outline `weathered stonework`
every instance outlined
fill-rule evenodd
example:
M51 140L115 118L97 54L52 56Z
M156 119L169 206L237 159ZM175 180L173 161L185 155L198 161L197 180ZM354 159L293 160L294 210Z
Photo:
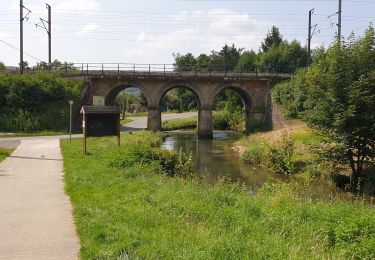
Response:
M176 87L185 87L191 90L197 97L199 109L198 116L198 136L202 138L212 138L213 134L212 119L212 109L216 95L223 90L227 88L235 90L242 98L245 106L244 113L245 118L251 117L257 120L261 120L266 124L271 125L270 119L272 119L272 108L269 103L271 99L270 92L267 79L258 79L240 78L236 79L218 78L184 78L153 77L141 76L133 77L129 76L123 77L97 76L92 76L88 81L90 85L88 103L92 103L93 96L104 96L106 105L113 105L116 97L120 91L130 87L135 87L141 90L145 97L148 103L148 129L154 131L162 131L160 104L163 97L168 91ZM246 125L247 130L250 125Z

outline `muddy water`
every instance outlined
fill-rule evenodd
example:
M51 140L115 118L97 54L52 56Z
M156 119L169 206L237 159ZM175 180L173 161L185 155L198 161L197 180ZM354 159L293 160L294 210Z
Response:
M248 186L251 193L255 194L260 187L265 183L273 179L288 181L291 179L287 176L274 173L266 169L242 164L239 160L239 154L231 148L235 141L228 137L228 133L224 131L214 131L214 140L201 140L197 139L194 131L175 131L168 133L162 145L163 149L179 151L180 149L187 154L191 154L195 170L199 176L204 178L210 182L214 183L224 178L231 181L243 183ZM319 199L334 199L338 198L348 200L355 200L356 198L350 193L341 192L333 185L326 182L317 182L310 185L306 195L312 198Z
M198 140L194 132L184 131L179 132L169 132L162 145L163 149L179 151L180 149L187 154L191 154L195 170L199 176L204 178L213 183L214 183L223 178L237 182L245 183L250 189L250 191L254 192L266 182L273 178L279 178L281 177L267 170L255 167L254 166L250 167L240 163L238 153L232 149L233 141L229 140L226 132L222 131L214 132L214 140Z

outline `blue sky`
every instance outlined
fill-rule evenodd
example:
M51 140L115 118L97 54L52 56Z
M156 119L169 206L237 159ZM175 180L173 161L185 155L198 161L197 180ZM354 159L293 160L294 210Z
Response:
M196 55L209 52L214 49L218 50L225 44L235 44L241 48L258 50L261 42L272 25L277 25L286 40L296 39L305 45L307 37L308 10L315 8L313 22L319 31L313 37L313 47L330 44L336 31L337 16L326 18L337 12L338 0L313 1L303 0L281 0L277 1L265 0L220 1L208 0L204 1L192 0L131 0L62 0L24 0L24 5L32 11L29 21L25 23L25 36L24 51L31 56L25 55L25 59L32 65L41 60L47 60L47 34L42 29L34 27L41 17L47 19L46 1L52 6L53 20L52 58L77 63L97 62L130 63L151 63L168 64L173 63L173 53L183 53L191 52ZM19 53L15 48L19 48L19 35L18 8L19 0L1 0L0 9L0 60L7 65L18 65ZM352 30L360 36L370 22L375 20L375 0L343 0L343 36L347 37ZM4 41L14 47L7 46Z

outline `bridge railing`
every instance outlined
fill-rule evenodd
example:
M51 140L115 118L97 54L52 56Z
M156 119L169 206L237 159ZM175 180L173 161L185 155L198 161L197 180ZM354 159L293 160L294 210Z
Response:
M121 63L67 63L56 66L44 68L36 66L25 72L30 72L35 73L41 71L56 72L60 72L67 75L97 75L104 74L108 75L141 74L148 75L162 74L178 75L205 76L216 76L220 75L235 76L276 76L284 77L293 75L295 72L295 68L288 66L279 67L271 66L252 66L231 68L226 66L211 64L190 64L186 65L166 64L143 64Z

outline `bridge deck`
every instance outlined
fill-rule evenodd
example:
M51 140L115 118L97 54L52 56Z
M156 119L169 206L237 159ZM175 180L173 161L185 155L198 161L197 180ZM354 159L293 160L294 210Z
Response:
M65 77L89 77L93 79L98 78L102 79L103 78L123 79L144 80L221 80L225 81L242 80L269 80L275 78L289 78L293 76L293 74L279 73L235 73L213 72L156 72L134 71L123 71L103 70L105 71L97 70L90 70L88 71L77 71L73 72L63 73Z

